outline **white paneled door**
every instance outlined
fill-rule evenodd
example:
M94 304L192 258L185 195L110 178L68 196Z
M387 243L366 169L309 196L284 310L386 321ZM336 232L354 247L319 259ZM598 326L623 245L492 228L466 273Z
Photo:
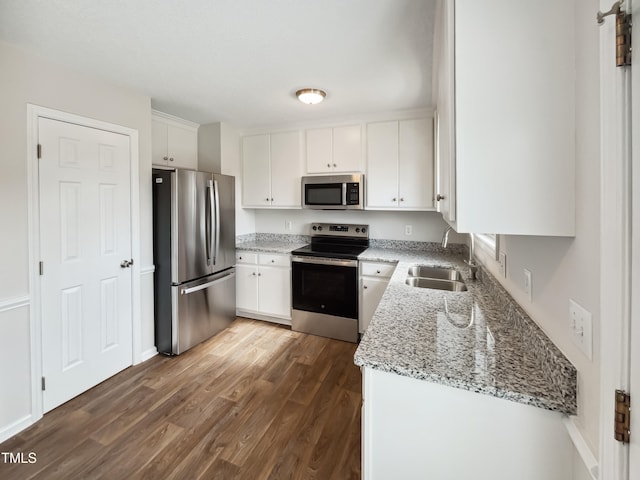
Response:
M39 165L40 252L42 261L41 298L43 373L45 384L43 395L43 409L47 412L132 364L131 269L127 263L131 258L130 167L130 138L124 135L50 119L38 118L38 140L41 150Z

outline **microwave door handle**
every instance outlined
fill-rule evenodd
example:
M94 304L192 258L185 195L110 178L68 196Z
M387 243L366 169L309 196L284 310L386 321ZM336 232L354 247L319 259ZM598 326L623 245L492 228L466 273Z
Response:
M215 217L214 222L214 234L213 263L216 264L219 255L220 237L220 209L219 192L219 188L218 181L214 179L213 184L213 207Z
M347 205L347 183L342 183L342 205L345 206Z

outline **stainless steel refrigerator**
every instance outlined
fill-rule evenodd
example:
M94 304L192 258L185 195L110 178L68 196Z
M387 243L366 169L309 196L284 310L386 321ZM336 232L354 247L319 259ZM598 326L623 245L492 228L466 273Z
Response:
M235 319L235 177L181 169L170 170L153 169L153 234L155 274L154 278L155 336L156 347L160 353L177 355L226 328Z

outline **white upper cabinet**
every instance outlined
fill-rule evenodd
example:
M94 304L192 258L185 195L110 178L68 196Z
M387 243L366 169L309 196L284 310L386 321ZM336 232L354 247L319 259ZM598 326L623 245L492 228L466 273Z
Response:
M156 165L170 166L178 168L182 168L197 169L197 139L198 125L163 113L154 111L152 114L152 163Z
M416 119L371 123L367 125L367 156L366 189L368 209L381 209L434 210L433 197L433 128L431 118Z
M574 4L573 0L525 0L515 3L509 0L440 0L439 4L434 51L434 81L436 88L436 149L438 206L445 220L459 232L562 236L573 236L575 232L574 168L575 158L575 41L572 23Z
M242 138L243 177L243 207L262 207L301 208L301 177L302 173L301 148L301 133L297 131L247 136Z
M361 125L350 125L346 126L312 129L306 130L306 157L307 173L358 172L362 170L362 130Z

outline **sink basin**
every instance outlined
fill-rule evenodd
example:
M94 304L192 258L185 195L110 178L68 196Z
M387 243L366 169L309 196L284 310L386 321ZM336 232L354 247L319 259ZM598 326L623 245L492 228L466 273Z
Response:
M453 269L434 267L423 265L414 265L409 268L408 275L411 277L421 277L431 279L438 279L462 282L462 275L457 271Z
M429 278L410 276L406 278L405 283L413 287L437 289L455 292L462 292L467 291L465 284L461 281L445 279Z

